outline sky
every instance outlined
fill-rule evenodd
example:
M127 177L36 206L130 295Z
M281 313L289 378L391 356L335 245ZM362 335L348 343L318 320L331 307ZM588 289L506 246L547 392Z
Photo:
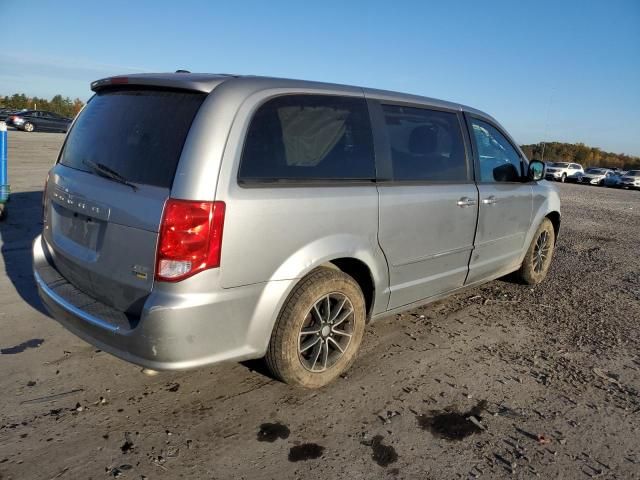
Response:
M0 0L0 22L4 41L0 54L0 95L17 93L48 97L58 94L85 100L91 96L90 81L117 74L185 69L195 72L230 73L275 76L333 82L400 91L467 104L495 116L521 145L549 140L580 142L614 152L640 156L640 0L578 1L565 0L527 2L490 0L430 1L261 1L108 1L20 2Z

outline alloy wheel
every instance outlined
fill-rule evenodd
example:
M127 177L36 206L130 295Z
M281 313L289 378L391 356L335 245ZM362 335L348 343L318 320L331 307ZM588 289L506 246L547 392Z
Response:
M354 328L354 308L348 297L341 293L335 292L327 295L318 300L309 311L306 316L299 334L298 347L299 358L304 368L314 373L323 372L336 363L342 356L349 346Z
M534 266L534 271L539 274L542 270L548 257L551 246L549 236L549 232L545 230L546 231L542 231L540 235L536 241L533 254Z

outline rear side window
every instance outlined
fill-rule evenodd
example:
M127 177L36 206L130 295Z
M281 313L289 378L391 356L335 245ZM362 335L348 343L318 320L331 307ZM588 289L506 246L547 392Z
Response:
M460 125L456 113L418 108L390 105L382 105L389 139L394 180L407 181L462 182L467 181L467 167L465 151Z
M80 114L68 136L60 158L61 165L89 172L94 170L86 164L100 164L116 172L130 182L167 188L171 187L181 152L193 119L206 95L201 93L152 90L132 90L103 91L93 97Z
M354 180L375 178L375 171L372 135L366 101L360 98L320 95L288 95L269 100L258 109L248 129L239 171L239 180L244 181L307 180Z

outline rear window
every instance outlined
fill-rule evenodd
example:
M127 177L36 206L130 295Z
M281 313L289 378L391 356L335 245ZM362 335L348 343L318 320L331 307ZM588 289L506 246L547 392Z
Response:
M131 89L97 93L88 103L80 114L68 136L60 158L61 165L88 172L94 171L86 163L101 164L116 172L130 182L161 187L170 188L184 143L194 117L207 94L187 92Z
M373 179L375 175L372 134L365 100L360 98L319 95L288 95L269 100L258 109L248 129L239 172L239 180L244 181L305 180L348 180Z

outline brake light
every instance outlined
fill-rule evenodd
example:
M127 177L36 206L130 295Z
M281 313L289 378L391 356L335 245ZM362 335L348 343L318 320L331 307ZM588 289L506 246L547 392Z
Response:
M225 203L220 201L212 202L189 201L169 198L165 205L159 236L156 265L156 280L175 282L186 278L206 269L219 267L225 211Z
M112 77L110 78L110 82L113 86L114 85L128 84L128 77Z

